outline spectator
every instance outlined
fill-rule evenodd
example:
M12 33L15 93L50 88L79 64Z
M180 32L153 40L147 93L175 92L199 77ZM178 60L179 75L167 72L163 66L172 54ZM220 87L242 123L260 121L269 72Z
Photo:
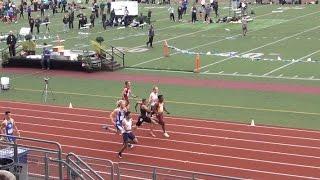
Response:
M15 48L16 42L16 37L14 36L12 30L11 32L10 30L9 35L7 38L7 43L9 50L10 57L14 57L16 54L16 46Z
M50 16L46 15L43 21L44 24L45 22L46 29L46 33L49 33L50 31L49 26L50 22L49 17Z
M90 18L91 27L94 27L95 23L95 16L96 18L95 13L91 13Z
M197 10L195 6L193 6L191 12L192 12L191 15L192 16L191 21L193 24L196 22L197 18Z
M31 6L28 6L27 10L28 14L28 19L32 18L31 17L31 13L32 11Z
M21 16L24 20L24 7L22 3L19 5L20 17L21 19Z
M30 16L29 21L30 31L32 35L33 33L34 23L34 19L31 17Z
M100 15L102 16L104 14L105 8L105 4L106 3L102 2L100 4Z
M169 17L170 15L170 21L176 22L175 21L174 13L174 9L171 5L168 10L170 14Z
M35 20L35 25L37 29L37 34L41 33L40 32L40 27L41 21L39 15Z
M111 10L111 4L110 0L108 0L107 5L107 14L110 14Z
M72 7L71 10L69 14L69 29L73 29L74 15L74 10Z
M62 6L61 13L64 12L65 14L66 10L67 0L62 0L61 2Z
M51 53L49 49L48 48L46 43L44 43L43 53L42 62L41 60L42 69L46 69L49 70L50 68L50 57Z
M153 26L154 25L151 25L148 31L148 35L149 39L147 43L146 44L148 48L149 45L150 43L150 47L153 48L153 40L155 33Z
M209 18L210 18L211 8L209 4L206 6L205 7L205 21L206 23Z
M148 11L148 22L149 26L151 24L151 20L152 12L150 8Z
M67 32L68 30L69 17L65 14L63 19L64 29L63 27L64 32Z
M182 19L183 10L182 6L178 6L178 11L177 9L178 13L178 21L181 21Z
M45 6L43 2L41 2L40 6L40 10L41 18L44 17Z

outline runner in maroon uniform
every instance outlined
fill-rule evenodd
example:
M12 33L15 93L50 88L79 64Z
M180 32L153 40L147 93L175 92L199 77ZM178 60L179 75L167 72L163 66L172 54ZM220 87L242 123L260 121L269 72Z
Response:
M164 105L164 99L163 95L159 95L158 97L158 101L155 106L155 112L154 112L156 116L158 123L162 126L163 132L165 137L169 137L168 133L166 131L165 127L165 123L163 119L164 112L167 112L165 113L170 114L166 109Z
M132 93L131 86L131 82L129 81L125 81L125 86L122 92L122 100L125 100L126 102L126 108L129 109L130 107L130 103L129 99L130 97L137 98L137 96L136 96Z

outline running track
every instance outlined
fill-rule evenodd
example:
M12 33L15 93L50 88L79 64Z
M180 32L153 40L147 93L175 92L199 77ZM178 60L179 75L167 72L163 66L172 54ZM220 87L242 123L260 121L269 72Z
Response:
M320 179L320 132L307 130L262 126L251 126L235 123L170 117L166 117L168 133L172 136L168 139L164 138L159 127L157 127L156 138L149 136L147 124L135 132L140 142L135 148L126 151L121 161L152 165L192 171L197 171L222 175L254 179ZM23 137L30 137L56 141L62 144L64 153L73 152L77 154L112 160L118 163L117 152L121 145L121 136L101 130L101 125L106 122L110 125L110 120L106 118L110 114L107 111L75 108L71 109L64 107L14 102L0 101L0 111L11 110Z

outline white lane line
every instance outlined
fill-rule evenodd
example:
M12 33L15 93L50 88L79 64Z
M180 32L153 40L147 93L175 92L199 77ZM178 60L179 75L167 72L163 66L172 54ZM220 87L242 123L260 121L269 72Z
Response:
M287 40L291 38L307 32L315 30L319 28L320 26L316 26L316 27L311 28L298 33L296 33L290 36L287 36L276 41L271 42L255 48L249 50L239 54L240 56L256 50L272 45L276 44L283 41ZM199 69L202 69L218 64L234 58L233 56L226 58L219 61L214 62L203 66Z
M312 156L308 155L296 154L281 152L271 151L255 149L239 147L231 146L225 146L217 144L210 144L202 143L187 141L182 141L169 139L165 139L150 137L139 136L139 139L145 139L166 141L171 142L187 144L196 145L209 146L214 148L215 147L227 148L232 149L243 150L256 152L260 152L272 154L278 154L283 155L300 157L316 159L320 159L320 157ZM19 124L38 125L38 126L49 127L54 128L71 130L85 132L92 134L93 133L104 135L107 134L114 135L114 133L108 132L92 131L93 130L75 128L59 127L46 125L40 124L33 124L21 122L17 123ZM149 132L149 129L145 129L144 128L140 129L147 132L145 133ZM161 132L161 130L160 130L156 130L154 131ZM108 141L102 140L105 142L110 142ZM222 139L224 139L224 137L219 138Z
M228 139L238 141L252 142L255 143L268 144L275 145L286 146L300 148L312 149L316 150L320 150L320 147L307 146L301 145L292 144L284 143L272 142L266 141L252 140L248 139L244 139L229 137L216 136L210 135L196 134L192 133L178 132L169 132L172 134L186 135L191 136L195 136L209 138L221 139L225 140ZM143 129L144 131L148 131L147 129ZM161 132L160 130L156 130L157 132ZM17 124L21 123L23 122L20 122ZM89 130L88 130L89 132L91 131Z
M231 122L224 121L220 121L201 119L190 118L184 117L180 117L168 116L165 118L170 119L176 119L182 121L190 121L203 122L215 124L220 124L238 126L244 127L242 126L247 126L247 124ZM295 128L283 127L270 126L258 125L260 126L256 126L256 128L271 129L273 129L285 131L292 131L310 133L319 134L320 137L320 131L315 130L299 129ZM5 101L1 100L0 102L2 102L8 105L11 103L11 104L28 105L45 107L58 108L65 110L63 111L70 110L68 107L58 106L59 105L40 104L24 102L9 101ZM94 109L84 108L73 108L74 110L89 111L94 112L111 113L111 111L105 110ZM285 112L291 112L301 114L305 114L320 115L320 114L316 113L302 112L289 111L289 110ZM5 106L9 109L11 107ZM19 108L17 109L21 109L23 108ZM56 112L59 113L61 112Z
M213 167L218 167L244 171L260 173L267 174L283 176L287 176L291 177L302 178L316 179L318 180L319 178L308 176L297 175L282 173L273 172L260 170L243 168L237 167L229 166L214 164L210 164L197 162L181 160L168 158L164 158L153 156L144 155L132 153L125 153L123 154L128 154L131 156L141 157L146 158L163 160L176 162L193 164L206 166ZM70 145L66 145L62 144L62 146L70 147L80 149L84 149L94 151L104 152L108 152L114 154L119 153L115 151L103 150L91 148L82 147ZM47 133L43 133L27 131L21 131L24 132L34 134L44 135L48 135ZM49 134L51 135L48 136L51 136L61 138L66 138L66 136Z
M319 141L320 141L320 139L304 137L289 136L272 134L266 133L261 133L244 131L236 130L222 129L216 128L200 127L194 126L182 125L167 123L168 126L187 127L188 128L197 129L204 130L202 129L208 130L223 131L227 132L240 133L246 134L259 135L275 137L288 138L304 140ZM33 118L45 119L49 120L60 121L76 123L84 123L80 121L76 121L67 119L51 118L39 116L31 116L23 114L18 114L18 113L14 115L17 116ZM71 114L64 114L76 117L83 117L100 119L106 120L106 117L92 116L87 115ZM103 122L99 123L85 122L85 124L100 125L104 125L100 123L105 123ZM62 114L60 113L44 111L40 111L41 112L44 112L48 114ZM35 112L39 112L39 111L39 110L27 110L28 111ZM27 109L19 109L21 110L25 110ZM16 108L10 108L13 109L18 109Z
M169 151L182 153L193 154L216 157L220 157L233 159L250 161L267 163L274 164L278 164L287 166L300 167L314 169L320 169L320 167L314 166L303 165L299 164L285 163L281 162L264 160L247 158L234 156L223 155L192 151L177 149L166 148L160 147L137 144L136 146L139 147L150 149ZM48 136L55 136L79 140L89 141L99 143L108 143L112 144L121 145L122 143L120 142L108 141L104 139L103 140L95 139L85 138L74 136L68 136L64 135L47 133L41 132L34 132L34 134L44 134ZM21 124L35 126L46 127L59 129L66 130L71 130L85 132L81 130L73 128L69 128L50 126L42 125L38 124L24 123L18 123ZM86 131L87 132L91 132L89 133L93 134L97 131ZM24 132L23 128L21 131ZM28 131L26 132L33 133L29 131Z
M297 60L293 61L292 62L287 64L275 69L268 72L262 75L265 76L269 75L271 74L282 69L291 65L304 59L308 57L312 56L312 55L317 53L320 52L320 50L316 50L318 51L315 51L307 55L302 57ZM295 77L293 78L298 78L296 77Z
M315 12L303 15L304 16L300 16L284 21L277 24L266 27L259 29L251 31L251 33L254 32L261 30L278 25L288 22L305 17L311 15L315 14L320 12L320 11L316 11L318 12ZM211 42L196 46L192 48L187 49L187 51L195 49L201 47L214 44L219 42L227 40L228 39L223 38L223 39ZM139 63L135 64L129 67L137 67L137 66L151 62L164 58L165 57L159 57L157 58L152 59ZM229 38L234 38L238 36L240 36L243 34L237 34L232 36ZM178 52L170 54L172 56L180 53ZM261 16L258 16L255 18L259 17ZM271 14L273 13L268 13ZM262 16L264 16L263 14Z

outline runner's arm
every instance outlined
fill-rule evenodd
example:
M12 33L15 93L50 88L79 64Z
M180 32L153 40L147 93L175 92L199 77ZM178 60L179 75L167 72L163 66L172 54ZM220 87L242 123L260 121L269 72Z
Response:
M147 113L151 113L152 111L145 105L144 105L141 107L145 110L146 110Z
M110 114L110 118L113 125L115 125L115 117L114 119L116 112L116 110L115 110Z
M14 128L17 133L17 134L20 138L20 132L17 127L15 123L14 124Z
M163 108L166 113L169 114L171 113L169 112L168 112L165 106Z
M135 106L135 110L137 113L137 107L140 103L141 102L137 102Z

